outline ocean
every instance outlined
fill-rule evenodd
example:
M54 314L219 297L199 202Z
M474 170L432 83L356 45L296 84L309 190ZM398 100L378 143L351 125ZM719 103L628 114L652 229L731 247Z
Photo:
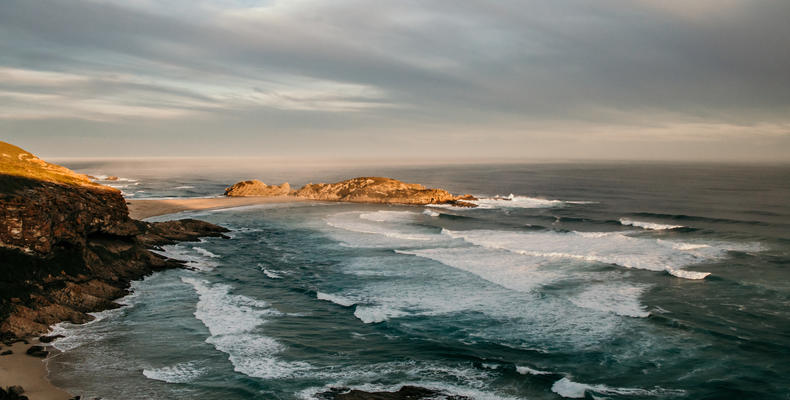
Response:
M96 320L85 325L59 324L53 332L67 336L54 343L62 352L48 363L52 382L92 399L313 399L333 386L372 390L395 390L406 383L479 399L790 399L790 166L618 163L344 167L213 165L208 161L189 166L155 161L68 161L63 164L84 174L121 176L113 183L129 198L212 197L237 180L260 178L267 183L335 181L356 176L385 176L481 197L476 208L320 203L269 204L214 211L192 211L152 219L197 218L231 228L231 240L211 239L165 247L162 254L187 261L193 269L161 271L133 285L133 293L120 301L125 307L96 314Z

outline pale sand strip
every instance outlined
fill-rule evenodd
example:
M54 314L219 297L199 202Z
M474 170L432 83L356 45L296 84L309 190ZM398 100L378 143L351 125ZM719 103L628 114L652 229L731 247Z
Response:
M221 209L260 204L279 203L306 201L306 200L288 196L276 196L272 197L229 197L207 198L162 199L145 199L127 200L130 216L135 219L141 219L184 211Z
M3 345L0 351L12 350L13 354L0 357L0 386L5 387L14 385L23 387L25 396L32 400L66 400L74 397L53 385L47 380L48 373L44 361L40 358L33 357L26 354L27 349L31 346L37 344L37 340L28 339L31 343L27 345L22 342L17 342L10 347Z

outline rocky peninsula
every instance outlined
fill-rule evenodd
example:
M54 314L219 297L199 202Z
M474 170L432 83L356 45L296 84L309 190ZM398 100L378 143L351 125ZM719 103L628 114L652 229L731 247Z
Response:
M477 199L470 195L456 196L443 189L427 188L421 184L408 183L385 177L358 177L334 183L328 183L308 184L297 190L290 190L290 185L286 183L269 186L258 180L250 180L237 183L225 190L225 196L236 197L258 196L262 197L287 195L302 200L350 202L361 203L394 204L413 205L445 204L463 207L477 207L474 203L469 202Z
M157 270L183 267L183 263L148 251L158 246L210 236L224 236L225 228L198 220L181 220L156 223L149 223L130 218L126 202L119 190L92 182L89 177L47 162L16 146L0 141L0 336L6 347L19 339L45 334L51 325L63 321L83 323L93 318L87 313L118 307L113 300L127 294L131 282ZM46 350L34 349L37 355L46 355Z

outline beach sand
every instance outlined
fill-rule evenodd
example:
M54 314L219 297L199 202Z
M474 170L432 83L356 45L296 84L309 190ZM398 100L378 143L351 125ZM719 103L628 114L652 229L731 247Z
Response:
M72 398L73 396L51 384L47 379L48 372L44 361L40 358L30 356L25 353L30 346L38 344L37 340L29 340L30 344L19 342L15 343L10 347L2 345L0 352L11 350L14 354L0 356L0 385L4 388L11 386L21 386L24 390L24 395L31 400L67 400Z
M305 200L289 196L276 196L272 197L228 197L206 198L162 199L147 199L127 200L130 216L135 219L141 219L184 211L220 209L259 204L278 203L305 201Z

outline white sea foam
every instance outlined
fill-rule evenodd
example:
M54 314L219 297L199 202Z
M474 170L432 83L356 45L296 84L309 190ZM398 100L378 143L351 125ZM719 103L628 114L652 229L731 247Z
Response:
M118 177L118 179L111 180L110 182L138 182L138 180L136 179L122 177ZM97 175L93 175L96 181L107 181L109 177L109 175L99 174Z
M626 218L620 218L620 223L625 226L631 226L638 227L649 230L668 230L680 228L685 227L681 225L672 225L649 222L631 220Z
M207 257L214 258L220 258L220 256L213 253L203 248L195 246L193 246L193 249L200 254Z
M434 260L455 268L470 272L486 280L509 289L525 292L530 292L544 285L573 277L582 273L559 268L552 259L519 254L502 250L495 250L478 247L460 247L456 248L445 248L406 250L396 250L396 253L414 255ZM585 285L581 292L571 297L571 302L580 307L632 317L645 317L649 315L639 301L641 295L647 286L613 282L601 284Z
M411 217L397 212L379 212L375 213L362 213L354 212L340 213L329 216L325 222L330 226L347 231L365 234L382 236L386 238L408 241L428 241L438 239L437 235L426 234L414 232L414 229L407 224L391 223L396 221L401 222L405 218ZM391 244L391 240L387 240L379 244L387 245ZM415 213L407 212L412 215L419 215ZM365 214L368 218L360 218ZM366 243L358 243L363 245Z
M580 293L569 298L569 300L579 307L606 312L611 312L623 316L644 318L650 314L639 300L642 294L649 286L643 285L639 285L620 282L610 282L606 283L585 285L584 290Z
M231 287L223 284L211 284L203 280L183 277L182 281L191 284L198 294L199 300L196 307L195 315L208 329L211 335L205 340L218 350L227 353L235 371L252 377L267 378L280 378L293 375L299 370L310 368L308 364L301 362L289 362L278 359L276 355L284 350L284 346L271 337L264 336L259 328L271 317L283 315L276 310L270 308L267 302L240 295L230 294Z
M182 186L178 186L174 188L176 189L192 189L196 188L194 186L184 185Z
M378 222L407 222L415 220L415 218L419 216L419 214L414 212L408 211L377 211L375 212L363 213L359 214L359 218L371 221Z
M321 292L316 292L317 299L322 300L328 301L342 306L349 307L354 305L355 301L342 296L338 295L329 294Z
M567 398L584 398L587 392L605 395L640 396L682 396L686 391L670 389L665 389L658 387L652 389L630 388L614 388L599 384L595 385L581 383L575 382L565 377L553 383L551 390L561 396Z
M276 272L274 271L263 268L262 271L266 276L272 279L282 279L282 276Z
M65 336L53 342L52 345L57 349L64 352L76 349L88 343L100 341L109 333L102 329L94 329L94 325L104 320L110 319L123 312L121 308L92 313L87 313L95 319L83 324L73 324L69 322L62 322L52 326L49 333L51 335L60 335Z
M423 211L423 215L425 215L431 217L437 217L441 215L442 214L437 212L427 209Z
M214 258L200 252L197 247L189 247L179 244L174 245L168 245L162 246L162 250L150 250L153 252L160 255L177 260L184 261L186 266L198 270L205 271L210 270L218 266L218 263L214 259Z
M516 370L519 374L526 375L545 375L552 374L552 372L543 371L524 366L516 366Z
M671 275L681 278L693 280L701 280L705 278L711 274L710 272L701 272L684 270L674 269L670 267L667 267L666 270Z
M452 238L460 239L475 245L493 249L501 249L524 255L547 258L572 259L620 265L624 267L656 271L677 270L685 266L723 258L731 250L747 251L761 248L758 244L746 243L713 242L703 245L688 246L684 243L665 240L631 236L626 232L526 232L482 230L454 231L443 229L442 233Z
M460 386L437 381L427 380L419 380L420 377L415 377L414 381L408 381L394 385L369 384L348 385L346 380L334 382L321 387L312 387L296 393L296 398L304 400L320 400L326 398L320 394L338 387L349 387L351 389L369 392L393 392L397 391L404 386L414 386L423 387L441 393L430 399L439 400L454 399L459 397L480 400L515 400L520 398L499 394L484 390L483 385L476 385L477 387Z
M559 208L564 207L570 204L578 205L585 204L595 204L595 202L581 201L571 201L555 200L535 197L523 196L518 196L511 193L509 196L503 197L499 196L487 198L483 197L476 200L470 201L482 209L499 208Z
M87 313L94 318L87 323L81 324L73 324L69 322L63 322L53 325L47 335L60 335L65 336L52 342L53 347L61 351L69 351L78 348L85 344L101 340L106 336L111 334L112 329L108 326L96 327L103 322L111 322L116 318L120 317L128 308L133 307L139 300L141 288L148 285L144 283L152 278L150 276L141 280L132 282L130 289L131 293L121 298L115 300L115 302L124 306L119 308L105 310L99 312Z
M205 374L206 370L197 366L195 362L188 362L184 363L180 363L175 365L158 368L149 368L143 370L143 375L150 379L162 381L169 383L187 383L191 382Z
M700 244L680 243L675 243L672 245L675 249L683 251L696 250L707 248L711 247L710 246L705 244Z
M441 248L406 250L395 250L395 253L413 255L434 260L446 265L472 273L486 280L510 289L525 292L531 291L545 284L565 277L562 271L540 267L547 264L547 260L537 257L527 256L503 250L491 249L476 247L449 247Z
M400 310L381 306L360 306L358 305L354 313L355 317L367 324L384 322L390 319L402 316L408 314Z
M524 196L517 196L513 194L508 195L510 196L504 197L480 198L471 202L475 204L480 208L549 208L562 207L565 203L559 200L552 200L540 198Z

